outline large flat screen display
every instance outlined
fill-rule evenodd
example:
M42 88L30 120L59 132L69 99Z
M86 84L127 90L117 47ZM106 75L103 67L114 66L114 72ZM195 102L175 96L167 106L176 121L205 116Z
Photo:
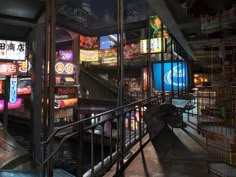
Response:
M117 46L117 34L110 34L112 35L101 36L100 39L100 47L101 51L103 49L109 49Z
M164 84L164 91L171 91L172 89L172 84L173 86L173 90L182 90L187 88L188 86L188 74L187 63L182 61L178 61L180 62L173 62L173 65L171 65L171 62L164 62L164 76L163 80ZM153 85L155 90L162 90L162 67L162 63L154 63L153 66L153 81L154 81Z

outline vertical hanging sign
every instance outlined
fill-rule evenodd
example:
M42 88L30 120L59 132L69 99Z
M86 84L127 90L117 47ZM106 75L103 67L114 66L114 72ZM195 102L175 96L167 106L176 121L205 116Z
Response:
M17 77L11 77L10 80L10 92L9 96L10 94L9 98L9 102L11 103L15 103L17 99Z

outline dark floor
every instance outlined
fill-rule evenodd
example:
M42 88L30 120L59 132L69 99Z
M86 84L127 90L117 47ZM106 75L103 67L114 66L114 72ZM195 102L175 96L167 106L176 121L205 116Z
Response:
M190 130L175 129L173 131L169 128L165 128L157 137L150 142L148 144L144 149L135 159L128 167L125 171L125 176L128 177L211 177L208 173L206 159L207 161L207 153L203 147L190 136L191 132L187 132ZM106 177L110 177L114 175L115 169L114 166L111 171L105 175Z

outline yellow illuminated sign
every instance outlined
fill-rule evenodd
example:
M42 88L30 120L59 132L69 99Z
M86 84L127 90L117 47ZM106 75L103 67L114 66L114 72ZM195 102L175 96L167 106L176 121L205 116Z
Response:
M151 38L150 41L150 53L158 53L162 52L162 39L160 38ZM140 52L141 54L145 54L148 53L148 40L146 39L144 39L140 41ZM164 53L166 49L165 44L165 38L163 38L164 46L163 44L164 49L163 47L163 51Z
M94 62L98 61L98 50L80 50L80 61Z

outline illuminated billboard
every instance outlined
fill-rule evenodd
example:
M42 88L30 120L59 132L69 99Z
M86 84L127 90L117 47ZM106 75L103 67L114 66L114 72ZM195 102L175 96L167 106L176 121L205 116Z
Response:
M94 62L98 61L98 50L80 50L80 61L93 62Z
M98 49L99 45L99 42L98 37L92 37L84 36L80 35L80 48L83 49Z
M163 79L162 78L162 63L154 63L153 66L153 73L154 89L157 90L162 90L162 80L163 80L164 83L164 90L167 91L171 91L172 89L172 84L173 86L173 90L182 90L187 88L188 86L188 74L187 63L182 61L178 62L173 62L173 63L171 66L171 62L164 62L164 75Z
M124 46L124 58L126 59L137 58L141 57L140 52L140 43L137 44L133 43L132 44L128 44Z
M0 59L9 60L25 60L26 52L26 43L21 41L2 40L0 40Z
M163 52L165 52L166 51L165 38L163 38L163 42L164 42L163 46L163 50L162 49L162 39L160 38L151 38L150 41L150 53L159 53L163 51ZM148 40L146 39L144 39L140 41L140 52L141 54L145 54L148 53Z

